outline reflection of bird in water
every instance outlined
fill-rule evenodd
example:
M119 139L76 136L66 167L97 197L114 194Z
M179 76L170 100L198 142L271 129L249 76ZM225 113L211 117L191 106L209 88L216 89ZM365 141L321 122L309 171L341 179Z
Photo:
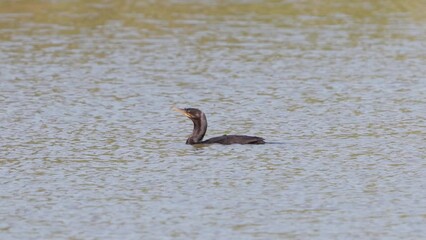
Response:
M198 109L192 108L188 108L182 109L174 107L174 110L183 114L193 121L194 127L193 132L189 138L187 139L186 144L210 144L214 143L225 144L264 144L265 142L263 138L254 136L238 135L225 135L208 139L209 140L202 140L206 132L207 128L207 121L206 117L204 113Z

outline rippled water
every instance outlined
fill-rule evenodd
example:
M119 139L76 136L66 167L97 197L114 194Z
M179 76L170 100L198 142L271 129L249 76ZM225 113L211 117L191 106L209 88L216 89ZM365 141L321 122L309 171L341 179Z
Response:
M0 239L426 239L426 114L426 30L425 5L420 1L399 2L391 0L371 1L288 1L280 2L237 1L233 3L177 1L152 2L94 1L1 1L0 7ZM205 112L209 121L208 137L226 134L245 134L261 136L273 144L256 146L234 145L189 146L184 143L192 128L191 121L170 110L173 105L180 107L197 107Z

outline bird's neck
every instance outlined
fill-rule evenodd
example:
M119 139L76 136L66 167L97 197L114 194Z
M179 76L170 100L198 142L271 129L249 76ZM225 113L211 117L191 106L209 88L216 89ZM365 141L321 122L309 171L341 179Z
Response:
M193 131L191 135L187 140L187 144L193 144L201 142L206 132L207 128L207 121L206 117L204 113L202 113L201 118L197 119L192 119L193 123L194 123L194 127Z

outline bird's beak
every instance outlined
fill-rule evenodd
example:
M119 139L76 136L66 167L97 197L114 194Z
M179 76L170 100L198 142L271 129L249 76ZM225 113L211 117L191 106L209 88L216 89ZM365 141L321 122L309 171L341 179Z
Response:
M188 117L189 119L191 116L186 110L178 108L174 106L172 109L175 111L180 113Z

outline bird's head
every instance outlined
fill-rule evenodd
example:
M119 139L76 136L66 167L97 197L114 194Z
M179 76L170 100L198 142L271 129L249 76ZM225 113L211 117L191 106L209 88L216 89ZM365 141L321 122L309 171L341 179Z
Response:
M189 119L194 120L202 118L203 114L204 115L202 111L198 109L194 108L186 108L182 109L174 107L173 106L173 110L174 110L188 117Z
M193 122L194 126L193 132L189 138L188 138L186 143L189 144L195 144L201 142L206 132L207 128L207 120L205 115L201 110L194 108L186 108L182 109L174 107L173 108L174 110L186 116Z

